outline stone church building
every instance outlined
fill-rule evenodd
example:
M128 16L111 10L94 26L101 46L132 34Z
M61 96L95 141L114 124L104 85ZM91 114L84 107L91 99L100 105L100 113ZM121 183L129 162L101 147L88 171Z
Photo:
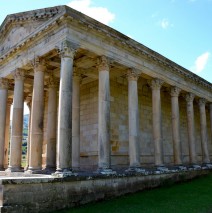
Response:
M23 111L24 101L29 106L30 112L29 130L26 171L34 173L44 171L68 172L72 170L88 170L104 172L111 172L121 168L135 171L149 167L155 167L159 169L172 166L192 166L205 165L209 167L212 157L212 87L210 83L156 52L113 29L89 17L66 6L59 6L8 15L0 27L0 169L12 172L21 171L23 118ZM12 116L10 114L11 104L13 104ZM10 116L12 120L10 135Z

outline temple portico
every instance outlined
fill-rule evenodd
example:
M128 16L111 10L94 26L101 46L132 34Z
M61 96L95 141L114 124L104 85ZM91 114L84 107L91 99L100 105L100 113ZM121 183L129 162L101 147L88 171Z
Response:
M5 40L1 40L0 77L0 169L11 172L24 171L21 165L22 149L23 113L24 100L30 105L29 132L27 150L27 164L25 169L30 173L36 173L50 171L57 174L70 173L74 171L92 170L104 174L120 168L133 170L151 167L155 168L204 165L210 165L212 153L212 85L208 82L155 52L106 26L99 28L94 20L83 15L83 22L79 22L79 13L65 6L51 8L48 15L44 16L33 17L32 13L23 13L17 14L23 19L12 19L13 15L7 17L1 29L5 36ZM24 39L9 41L10 33L14 26L22 24L26 29L30 28L29 23L34 25L36 29L28 34L24 31L20 33ZM13 101L11 134L9 138L9 123L11 100ZM44 14L43 10L38 10L37 13ZM40 29L36 27L41 21Z

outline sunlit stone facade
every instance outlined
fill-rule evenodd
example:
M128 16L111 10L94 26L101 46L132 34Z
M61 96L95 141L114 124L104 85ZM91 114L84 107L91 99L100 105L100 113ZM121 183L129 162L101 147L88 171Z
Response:
M211 130L212 126L212 84L150 49L120 33L66 6L55 7L8 15L0 28L0 168L9 172L22 171L21 164L21 151L23 112L23 105L25 101L30 108L30 114L27 161L26 171L31 172L52 171L58 173L68 172L88 169L101 172L109 172L121 168L135 170L147 167L163 167L188 165L195 166L204 164L209 166L212 156ZM13 104L11 133L9 138L9 123L11 100Z

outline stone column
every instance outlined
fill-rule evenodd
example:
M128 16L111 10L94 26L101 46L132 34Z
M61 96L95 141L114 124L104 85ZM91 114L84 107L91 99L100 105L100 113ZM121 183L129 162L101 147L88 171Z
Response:
M36 60L34 66L34 82L33 89L32 104L31 117L30 138L30 151L29 162L29 166L28 170L32 172L40 171L42 168L42 152L43 134L43 130L44 108L44 73L46 69L45 62L45 61L40 58L36 58Z
M76 51L72 44L71 45L68 41L64 41L62 45L61 52L61 66L60 79L59 98L58 121L57 156L57 173L67 173L71 174L72 160L72 82L73 68L73 64L74 56Z
M4 154L5 136L6 118L7 107L8 89L8 83L7 79L3 78L0 78L0 170L4 170Z
M211 135L210 136L212 137L212 103L209 103L210 119L210 133ZM207 165L208 167L211 165Z
M130 165L130 169L132 169L140 167L140 156L139 139L138 141L139 133L139 123L138 104L138 92L137 85L138 75L134 70L130 69L128 71L127 77L128 75L128 106L129 126L129 151Z
M105 56L101 56L99 59L98 69L99 73L99 78L98 99L98 153L99 160L98 164L98 168L100 173L104 173L110 170L110 154L111 150L110 145L110 91L109 70L109 64L107 59Z
M212 136L212 103L209 104L210 114L210 128L211 138Z
M22 145L23 125L23 117L24 97L24 70L20 69L17 69L14 74L15 83L14 92L13 105L12 126L11 133L10 154L8 170L12 172L19 171L21 170L22 152Z
M155 152L155 166L159 167L163 166L163 161L162 142L162 134L161 115L161 101L160 90L163 83L163 81L159 79L153 79L152 81L151 79L150 85L152 89L152 107L153 113L152 111L153 127L153 137Z
M187 118L188 136L189 145L190 163L192 164L196 164L197 162L196 152L195 147L195 141L194 124L194 115L193 106L194 94L190 93L187 93L185 97L187 104Z
M204 98L200 98L199 101L200 118L201 132L202 149L203 155L203 162L204 164L208 164L210 163L210 159L208 150L207 131L207 126L206 115L205 108L206 100Z
M26 100L29 111L29 115L28 126L28 131L27 146L27 152L26 161L26 165L25 170L28 170L29 165L30 153L30 135L31 119L31 106L32 102L31 97L27 97L27 100Z
M79 170L80 166L80 83L81 79L80 75L77 71L76 68L73 74L73 86L72 105L72 166L73 170Z
M5 139L4 154L4 168L7 169L8 167L8 156L10 136L10 114L12 102L13 102L12 99L8 99L7 104L6 120L5 135Z
M181 156L180 143L180 139L179 116L179 103L178 98L181 90L177 87L175 87L175 86L171 88L171 96L172 114L172 132L173 144L174 162L175 165L181 165L182 163Z
M47 128L46 132L47 136L46 140L47 140L46 159L46 169L48 170L52 170L56 168L56 138L57 118L57 89L55 80L53 74L51 74L48 81L48 103L47 122Z

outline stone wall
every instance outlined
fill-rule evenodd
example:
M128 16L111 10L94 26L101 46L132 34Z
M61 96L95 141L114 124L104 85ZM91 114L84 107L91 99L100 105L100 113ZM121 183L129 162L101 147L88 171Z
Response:
M128 145L128 83L126 78L118 78L110 80L110 89L111 111L110 116L111 130L111 163L112 167L123 167L127 168L129 166ZM80 130L80 163L82 169L96 169L98 164L98 80L89 83L81 84L80 89L80 121L81 125ZM154 166L154 147L152 135L152 92L145 79L140 78L138 82L138 93L139 115L139 141L142 166ZM161 93L162 130L163 142L163 148L164 164L169 165L174 163L173 153L172 130L171 99L170 93L168 88L162 86ZM189 149L187 127L187 121L186 102L184 97L180 95L179 100L180 124L180 134L181 144L182 160L184 164L189 164ZM199 107L198 103L194 101L195 133L195 141L198 158L198 161L201 165L202 155ZM44 131L43 154L43 167L45 167L46 151L46 133L48 98L46 93L44 119ZM209 153L212 153L211 135L210 126L208 124L208 143ZM207 108L207 122L210 123L209 115L209 111Z
M90 83L84 84L81 85L80 92L80 143L80 152L81 160L80 158L81 167L84 168L96 168L98 159L97 157L98 151L97 135L98 127L98 82L97 80L95 81Z
M5 179L0 181L0 213L6 213L19 212L24 213L49 212L65 208L77 206L87 203L119 196L125 194L165 185L172 183L186 180L209 173L208 169L200 171L191 171L187 172L153 175L144 176L140 175L135 176L131 175L125 176L115 176L111 177L107 176L85 177L71 177L63 179L64 178L30 178L12 179Z

